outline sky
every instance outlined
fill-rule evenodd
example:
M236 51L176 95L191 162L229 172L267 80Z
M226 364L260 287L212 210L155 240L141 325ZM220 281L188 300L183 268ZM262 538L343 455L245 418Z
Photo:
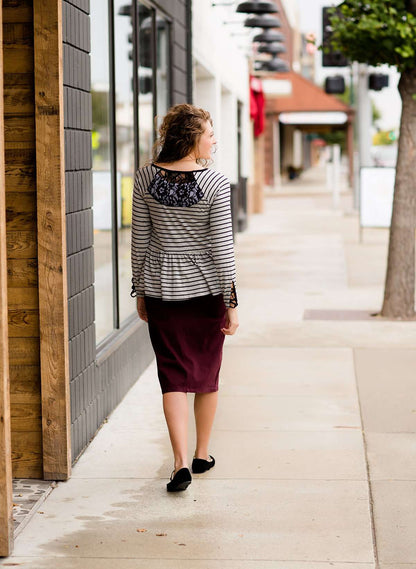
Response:
M387 66L383 66L375 69L375 71L389 74L390 80L389 87L379 92L371 91L371 97L380 111L382 115L379 125L381 129L386 130L398 128L400 123L401 103L400 97L397 88L397 84L400 76L395 69ZM321 42L322 34L322 24L321 20L322 16L322 7L340 3L329 0L289 0L290 3L294 2L298 5L299 15L299 24L302 32L314 32L317 36L319 43ZM327 75L339 74L339 70L335 68L321 68L321 61L322 55L320 51L316 54L316 79L318 83L321 83Z

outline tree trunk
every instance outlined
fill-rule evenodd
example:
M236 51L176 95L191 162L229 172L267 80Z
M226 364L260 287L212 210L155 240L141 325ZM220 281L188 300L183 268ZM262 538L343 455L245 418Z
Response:
M415 232L416 210L416 101L412 98L416 91L416 69L403 71L399 84L399 90L402 101L402 110L394 195L388 254L388 262L385 285L384 300L381 315L387 317L406 319L415 318Z

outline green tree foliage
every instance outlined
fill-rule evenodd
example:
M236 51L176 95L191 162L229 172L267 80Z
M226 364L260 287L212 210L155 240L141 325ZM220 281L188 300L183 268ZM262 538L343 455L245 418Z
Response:
M365 63L374 66L385 64L396 66L399 72L414 68L416 63L416 18L411 1L401 0L373 0L369 1L357 0L346 0L340 6L332 8L331 25L333 29L332 46L346 55L350 60Z

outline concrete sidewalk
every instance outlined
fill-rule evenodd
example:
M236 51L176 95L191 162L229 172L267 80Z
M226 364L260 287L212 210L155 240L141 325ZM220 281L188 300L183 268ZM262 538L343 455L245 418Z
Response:
M35 569L368 569L416 569L416 443L415 348L416 322L392 322L369 316L381 306L388 236L385 230L365 230L363 244L358 244L358 218L352 211L352 196L343 194L341 211L333 211L330 197L323 189L322 171L311 171L293 185L266 199L264 214L251 217L248 231L238 236L237 247L240 328L237 335L226 340L220 390L220 402L210 450L218 461L213 471L195 477L187 492L171 495L164 489L173 467L155 365L151 365L110 417L76 465L71 480L59 484L16 540L14 555L0 564ZM194 430L191 424L189 458L193 451Z

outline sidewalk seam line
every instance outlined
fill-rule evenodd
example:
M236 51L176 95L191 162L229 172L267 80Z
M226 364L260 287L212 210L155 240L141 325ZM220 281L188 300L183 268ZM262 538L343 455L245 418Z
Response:
M227 481L231 480L236 481L251 481L255 482L262 481L282 481L305 482L347 482L360 483L367 482L367 479L361 478L354 479L348 478L273 478L249 477L243 478L231 477L220 477L200 478L198 477L192 480L209 481ZM109 477L82 477L72 476L71 479L80 480L137 480L155 480L153 481L169 480L169 476L167 475L159 478L153 477L123 477L119 476ZM404 480L404 482L408 482L408 480Z
M221 558L209 558L205 557L201 558L191 557L168 557L164 558L156 557L126 557L92 556L71 556L64 559L97 559L126 560L143 560L150 561L154 560L171 561L235 561L262 562L273 563L277 562L282 563L302 563L306 564L313 563L318 563L325 564L332 567L334 563L351 564L351 565L362 564L372 565L373 561L355 561L333 560L331 561L315 559L310 560L300 559L294 559L288 560L284 559L244 558L231 558L227 557ZM14 559L24 558L35 559L39 558L43 559L44 557L40 555L13 555L8 558L3 559ZM48 556L47 559L63 559L61 556Z
M361 404L358 378L358 374L355 350L353 347L352 352L353 362L357 396L362 428L361 430L362 436L365 462L367 474L367 481L369 497L369 504L373 550L375 566L375 569L380 569L380 565L378 553L374 513L374 504L368 456L366 435L364 425L362 408Z

